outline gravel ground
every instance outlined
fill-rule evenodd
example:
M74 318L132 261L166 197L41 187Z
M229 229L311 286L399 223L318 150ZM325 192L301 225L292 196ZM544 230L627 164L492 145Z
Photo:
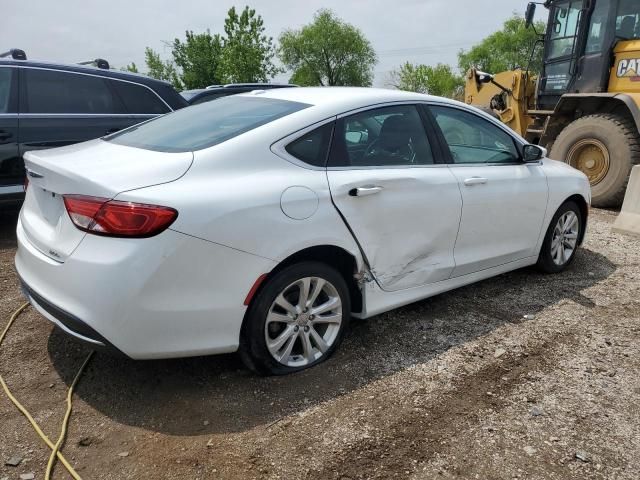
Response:
M309 371L282 378L257 378L244 369L235 355L166 361L132 362L97 353L78 387L65 453L84 478L120 479L147 478L219 478L362 479L367 478L450 479L637 479L640 468L640 295L640 241L610 233L615 213L593 210L588 239L568 272L548 277L526 268L364 321L354 322L336 357ZM31 308L15 324L0 352L0 373L51 437L56 437L64 409L65 391L89 350L71 341ZM18 479L20 474L32 472L41 479L49 452L7 398L0 392L0 479ZM14 250L13 217L0 222L0 324L23 302L13 268ZM23 459L17 468L3 465L13 455ZM68 478L59 465L55 478Z

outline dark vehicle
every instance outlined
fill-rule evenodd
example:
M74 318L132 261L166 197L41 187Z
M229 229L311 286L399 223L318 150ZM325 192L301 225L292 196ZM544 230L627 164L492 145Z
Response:
M203 89L186 90L181 92L181 95L192 105L203 103L225 96L257 90L263 90L281 88L297 87L297 85L289 84L257 83L235 83L237 84L217 85L213 85Z
M110 69L107 61L100 59L90 62L97 66L67 65L27 60L24 51L15 49L0 55L0 208L19 206L24 196L23 188L25 171L22 157L25 151L57 147L101 137L154 117L188 106L187 102L169 83L144 76Z

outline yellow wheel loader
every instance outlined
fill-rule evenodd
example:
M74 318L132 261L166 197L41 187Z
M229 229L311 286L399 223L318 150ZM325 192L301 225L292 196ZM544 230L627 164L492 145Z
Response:
M546 32L541 37L544 49L542 70L539 76L530 75L527 70L516 70L493 75L472 69L466 76L465 102L490 110L506 124L530 141L548 149L550 158L561 160L584 172L591 182L594 207L617 207L621 205L632 167L640 162L640 0L548 0L542 4L549 10ZM536 4L530 2L526 14L527 27L532 27Z

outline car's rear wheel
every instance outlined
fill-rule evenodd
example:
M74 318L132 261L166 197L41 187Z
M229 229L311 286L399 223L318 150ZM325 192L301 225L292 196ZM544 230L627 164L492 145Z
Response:
M350 317L350 300L348 288L344 279L336 270L324 264L316 262L304 262L287 267L270 278L251 303L243 325L240 352L242 359L249 368L263 375L282 375L311 367L327 359L339 345Z
M541 250L537 264L538 268L543 271L549 273L557 273L563 270L570 265L575 256L582 233L583 224L581 211L577 204L572 201L568 201L561 206L553 217L546 234Z

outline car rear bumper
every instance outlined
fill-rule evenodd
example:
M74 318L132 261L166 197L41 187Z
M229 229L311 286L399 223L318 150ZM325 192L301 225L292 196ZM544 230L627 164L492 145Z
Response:
M122 239L87 235L63 264L44 255L30 243L19 220L17 230L18 248L15 261L16 268L30 302L43 315L67 333L92 346L118 352L135 359L167 358L231 352L237 350L242 320L246 309L243 302L255 279L273 268L273 261L169 230L155 237L144 239Z
M119 350L86 323L58 307L41 296L34 291L20 278L23 293L31 305L44 316L56 325L63 331L91 348L105 350L115 355L126 357L126 355Z

